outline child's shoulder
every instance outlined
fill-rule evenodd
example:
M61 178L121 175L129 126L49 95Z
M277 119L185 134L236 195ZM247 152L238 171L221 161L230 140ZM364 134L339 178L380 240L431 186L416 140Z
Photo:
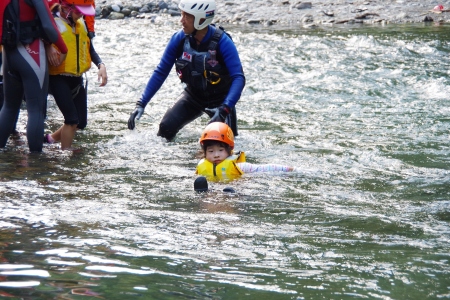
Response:
M245 162L246 160L245 152L241 151L239 151L235 153L228 157L228 159L234 160L239 163L241 162Z

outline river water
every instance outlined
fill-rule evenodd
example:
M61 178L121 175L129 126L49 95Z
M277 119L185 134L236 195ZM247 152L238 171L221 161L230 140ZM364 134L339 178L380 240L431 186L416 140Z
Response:
M249 174L229 184L210 183L211 193L197 194L193 191L194 171L199 155L198 138L207 121L206 116L186 126L171 144L156 136L158 125L164 113L174 102L182 88L174 71L149 105L134 131L128 131L126 122L159 59L172 32L179 28L176 18L153 23L148 20L130 19L126 21L98 21L95 45L107 66L110 81L105 88L98 87L95 69L89 72L89 126L75 138L76 151L60 151L58 145L46 145L43 154L28 154L25 135L14 138L0 154L0 295L17 299L392 299L450 299L450 100L450 25L343 26L309 30L276 27L226 26L239 50L247 80L246 87L237 107L239 126L236 149L245 151L249 162L286 164L298 168L295 173ZM47 132L62 125L62 117L50 96L48 106ZM24 133L26 111L22 110L18 128ZM234 187L236 194L223 193L226 186Z

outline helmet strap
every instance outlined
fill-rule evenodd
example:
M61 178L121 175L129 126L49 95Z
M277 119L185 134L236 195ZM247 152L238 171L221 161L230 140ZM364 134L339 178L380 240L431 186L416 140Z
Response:
M64 8L65 19L68 21L71 26L75 24L75 23L72 16L73 7L71 6L65 5L64 7L63 5L60 7Z
M75 24L75 20L74 22L71 12L67 17L67 19L70 23L70 25L74 25Z

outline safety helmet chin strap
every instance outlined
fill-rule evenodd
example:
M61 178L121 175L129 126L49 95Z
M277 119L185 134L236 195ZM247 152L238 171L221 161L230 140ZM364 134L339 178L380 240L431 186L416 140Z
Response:
M73 9L72 5L63 4L65 5L61 6L64 8L65 19L68 21L71 26L75 24L75 20L74 22L72 15ZM68 9L67 11L65 10Z
M75 24L75 20L74 22L71 12L67 17L67 19L70 23L71 26Z

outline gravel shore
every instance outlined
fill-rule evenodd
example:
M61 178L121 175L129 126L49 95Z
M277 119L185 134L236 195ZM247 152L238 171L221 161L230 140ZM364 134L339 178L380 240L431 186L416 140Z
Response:
M313 27L322 25L345 24L353 24L357 23L368 24L409 23L432 22L446 23L450 22L450 0L441 1L433 0L339 0L298 1L294 0L233 0L221 1L216 1L217 8L214 22L221 23L246 24L260 24L265 26L276 25L296 25L306 27ZM132 17L156 19L160 14L168 14L172 16L179 16L178 1L172 0L125 0L121 1L113 0L96 1L97 18L120 19ZM440 9L434 9L441 5Z

